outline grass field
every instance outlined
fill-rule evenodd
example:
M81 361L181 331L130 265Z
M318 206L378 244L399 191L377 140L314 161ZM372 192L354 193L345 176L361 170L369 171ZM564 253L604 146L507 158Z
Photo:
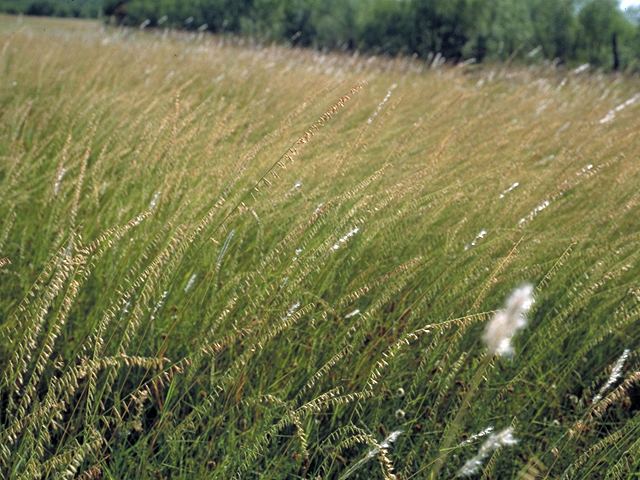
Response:
M473 478L632 478L640 468L640 215L640 80L539 66L430 67L408 59L363 58L255 45L201 35L109 30L96 23L0 17L0 360L0 475L6 478L184 478L430 479L455 477L475 454L481 464ZM489 355L482 332L512 291L528 282L535 288L527 325L514 339L513 356Z

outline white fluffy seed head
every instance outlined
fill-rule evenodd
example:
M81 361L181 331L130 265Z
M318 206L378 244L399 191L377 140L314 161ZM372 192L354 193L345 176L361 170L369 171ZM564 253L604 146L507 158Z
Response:
M356 309L347 314L345 316L346 319L353 317L361 313L359 309Z
M601 400L606 392L622 377L622 372L626 361L630 353L630 349L624 349L623 353L619 357L613 367L610 375L607 381L601 388L592 400L592 404L594 404Z
M148 209L151 210L155 210L157 207L160 196L160 192L158 191L156 191L153 196L149 204Z
M193 287L195 283L197 276L197 274L193 273L195 274L192 274L187 283L184 289L185 294L186 293L190 291Z
M399 429L392 432L380 443L380 447L384 449L388 449L398 438L403 432L403 430ZM365 458L367 460L374 457L380 450L377 448L372 448L367 454Z
M497 433L491 435L484 441L477 454L466 462L458 472L457 477L467 477L475 475L479 472L487 457L493 452L503 447L515 445L518 441L513 434L513 428L509 427Z
M511 343L513 337L518 331L526 326L527 322L526 314L527 314L534 302L533 291L533 286L529 284L525 284L520 287L515 289L508 298L504 309L497 312L488 324L483 335L483 339L488 348L490 353L501 356L512 356L514 352Z

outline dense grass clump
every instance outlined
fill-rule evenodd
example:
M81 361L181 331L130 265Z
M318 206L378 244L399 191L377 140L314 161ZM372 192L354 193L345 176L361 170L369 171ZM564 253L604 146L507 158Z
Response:
M637 80L559 70L495 68L428 68L421 63L232 44L200 35L105 30L97 24L3 18L0 24L0 289L1 297L0 470L5 478L450 478L461 472L486 478L630 478L640 467L640 417L638 413L640 286L639 282L640 86ZM507 338L490 356L482 339L504 329L486 328L493 315L517 315ZM510 292L519 289L536 300L513 308Z

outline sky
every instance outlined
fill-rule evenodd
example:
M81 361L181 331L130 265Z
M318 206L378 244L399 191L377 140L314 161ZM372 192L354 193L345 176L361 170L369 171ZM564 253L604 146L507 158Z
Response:
M640 5L640 0L621 0L620 3L620 4L623 9L630 6L636 6Z

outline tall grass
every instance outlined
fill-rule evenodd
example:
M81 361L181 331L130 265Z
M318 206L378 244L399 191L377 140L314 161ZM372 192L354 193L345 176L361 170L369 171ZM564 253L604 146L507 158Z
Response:
M7 478L452 478L472 459L481 459L478 478L631 478L640 467L640 417L638 413L640 286L639 281L640 107L627 101L640 91L639 80L542 68L434 68L406 59L371 59L239 44L200 35L102 29L98 24L7 18L0 20L0 297L1 301L0 472ZM535 299L526 328L513 338L513 357L490 356L482 334L513 288L530 281Z

